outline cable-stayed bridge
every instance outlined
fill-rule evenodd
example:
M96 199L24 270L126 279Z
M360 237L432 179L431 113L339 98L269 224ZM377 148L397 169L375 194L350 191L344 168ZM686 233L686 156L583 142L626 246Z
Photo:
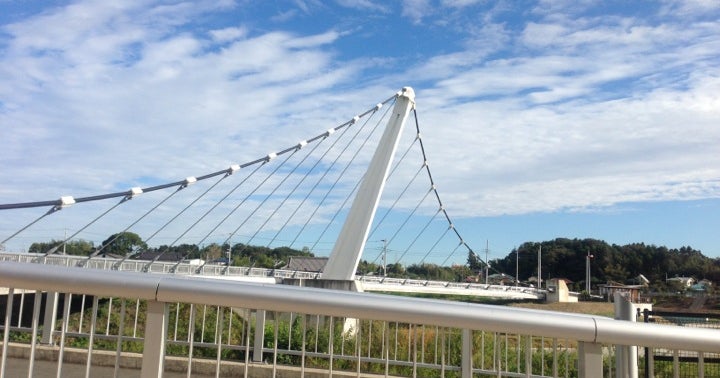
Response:
M58 199L0 205L2 220L0 238L6 252L23 252L26 243L59 239L32 253L3 253L3 259L89 268L109 269L306 285L350 286L367 291L439 293L520 298L541 298L543 293L532 288L474 283L442 282L357 274L361 260L381 265L384 269L430 263L443 266L457 261L464 262L469 253L474 253L446 210L433 177L423 141L412 89L405 89L343 123L305 140L242 164L233 164L224 169L171 182L89 196L63 196ZM255 268L251 259L245 267L213 264L225 256L230 261L254 247L300 249L329 259L321 272ZM99 234L104 242L93 242L89 256L69 256L62 253L72 241L97 239ZM128 233L138 234L142 240L132 245L130 252L115 255L116 247ZM65 225L63 235L49 235L42 231L59 224ZM215 246L203 257L198 246ZM413 132L402 132L407 122L415 125ZM149 245L159 245L148 255Z

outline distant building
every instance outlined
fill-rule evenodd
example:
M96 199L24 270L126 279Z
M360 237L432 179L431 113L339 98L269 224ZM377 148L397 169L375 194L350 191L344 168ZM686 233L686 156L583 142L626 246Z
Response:
M141 260L155 260L157 257L157 261L173 262L177 262L182 260L184 256L180 252L172 251L159 251L151 250L149 251L144 251L137 255L136 259Z
M701 295L709 292L710 291L712 286L712 282L706 279L704 279L699 281L699 282L695 284L690 286L688 290L697 294Z
M608 302L614 301L614 297L616 292L622 293L626 295L632 303L640 303L640 290L646 286L644 285L624 285L619 283L613 282L609 282L605 284L598 285L599 289L600 295L606 298Z
M288 264L281 269L296 271L311 272L318 273L322 272L328 260L328 257L290 257Z
M672 277L674 278L670 278L666 279L666 282L675 282L679 284L681 286L685 288L689 288L695 283L695 279L691 277Z
M574 292L570 292L568 288L567 283L573 283L570 280L561 278L552 278L547 280L546 281L547 289L546 302L550 303L563 302L572 302L570 303L578 302L579 294Z

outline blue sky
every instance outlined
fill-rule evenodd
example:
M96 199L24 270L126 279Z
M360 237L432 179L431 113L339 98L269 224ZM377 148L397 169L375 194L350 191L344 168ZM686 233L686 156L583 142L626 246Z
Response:
M521 243L562 237L602 239L615 244L642 242L676 248L689 245L712 257L720 257L720 153L720 1L524 1L422 0L395 2L365 0L311 1L213 1L181 2L132 1L118 5L103 1L43 2L0 0L0 196L0 204L105 193L147 183L167 182L248 161L338 124L409 85L414 88L425 143L445 205L467 242L478 251L489 241L492 257L502 257ZM14 226L4 213L0 225L3 236Z

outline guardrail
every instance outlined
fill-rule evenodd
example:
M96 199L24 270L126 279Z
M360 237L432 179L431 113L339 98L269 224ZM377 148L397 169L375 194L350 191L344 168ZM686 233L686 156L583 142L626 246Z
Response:
M184 262L178 264L174 262L139 260L122 260L111 258L95 257L91 259L83 256L61 255L49 255L21 253L0 253L0 261L30 262L71 267L75 266L95 269L174 274L197 277L227 277L231 278L248 277L256 279L274 279L279 282L285 279L297 279L316 280L321 278L321 273L290 270L230 266L210 264L200 265ZM404 292L422 292L448 294L490 296L523 299L542 299L545 295L545 291L533 288L513 286L426 280L359 275L355 280L361 283L366 291Z
M90 376L100 348L115 349L116 373L132 350L142 351L141 373L144 378L160 376L173 355L179 356L188 375L197 373L198 367L209 362L216 374L258 376L256 369L289 369L298 376L307 376L311 370L359 375L371 373L406 376L471 376L478 373L499 376L567 376L598 377L612 369L613 345L633 345L706 352L720 351L720 331L626 322L607 318L465 303L287 286L213 280L193 280L174 275L121 272L8 262L0 262L0 287L9 288L3 326L2 376L6 368L9 349L25 342L29 347L29 369L32 376L33 363L43 346L34 340L50 345L57 357L56 371L62 371L72 338L86 348L86 376ZM36 290L33 306L25 302L25 311L32 310L32 320L29 325L20 320L23 315L14 301L15 293ZM90 313L84 305L72 312L76 299L92 295ZM43 296L45 313L41 324L40 310ZM227 373L233 367L239 371Z

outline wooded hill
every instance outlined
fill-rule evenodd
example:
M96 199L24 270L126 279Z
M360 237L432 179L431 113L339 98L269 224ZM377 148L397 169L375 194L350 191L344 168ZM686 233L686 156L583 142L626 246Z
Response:
M577 289L584 288L586 277L586 256L591 254L591 282L593 286L611 281L629 284L642 273L649 281L652 288L667 289L666 279L674 277L692 277L697 280L708 279L716 285L720 285L720 258L710 258L703 255L700 251L687 247L675 249L641 243L637 243L620 246L593 239L572 239L560 238L539 243L528 242L513 250L504 258L490 261L491 269L513 275L516 269L516 255L520 282L525 281L532 276L537 276L538 249L542 246L542 278L566 278L574 282ZM484 269L477 256L468 257L468 265L474 270Z
M490 274L504 273L514 279L517 255L519 278L521 282L527 282L530 277L537 275L538 248L542 247L542 275L544 280L551 278L565 278L573 281L572 289L579 290L585 287L585 273L586 255L592 255L591 264L592 286L609 282L630 283L641 274L650 280L652 288L663 290L672 288L666 284L666 279L678 276L706 279L720 286L720 258L711 259L690 247L675 249L637 243L620 246L593 239L573 239L559 238L554 240L541 242L526 242L503 258L490 261ZM101 256L153 259L160 252L162 260L201 258L211 261L224 258L230 248L232 258L231 265L277 268L285 265L291 256L314 256L308 248L297 250L286 247L272 248L240 244L230 245L210 244L200 248L195 245L162 246L150 249L137 234L126 232L110 236L98 247L84 240L71 241L63 246L61 241L54 240L48 243L33 243L28 252L41 253L63 253L86 256L97 253L102 246ZM477 255L471 252L468 257L466 266L441 267L433 264L413 264L406 267L399 263L389 264L386 268L388 276L449 281L462 281L485 272L485 266ZM382 265L362 260L358 267L358 274L383 274Z

